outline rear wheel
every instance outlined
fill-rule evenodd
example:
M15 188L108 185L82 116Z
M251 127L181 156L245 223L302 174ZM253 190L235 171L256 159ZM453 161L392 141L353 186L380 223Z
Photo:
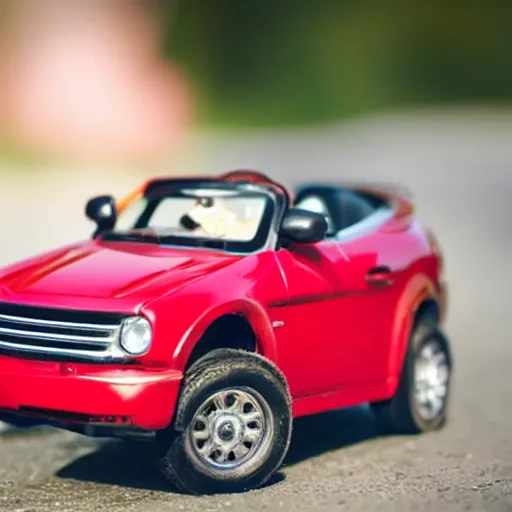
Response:
M413 434L435 430L443 426L445 422L449 396L452 370L452 360L448 340L439 327L433 322L425 318L419 321L411 337L404 360L399 387L394 397L390 400L371 404L373 410L382 430L387 433L394 433Z
M173 428L159 435L159 441L162 452L161 467L166 478L181 490L194 494L209 494L219 492L238 492L261 486L281 465L289 446L292 426L291 401L285 379L272 364L260 356L239 350L222 349L211 352L194 364L187 373Z

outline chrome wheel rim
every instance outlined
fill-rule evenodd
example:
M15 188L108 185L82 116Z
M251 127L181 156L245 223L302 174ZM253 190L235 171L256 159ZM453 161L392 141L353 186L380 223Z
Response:
M450 373L450 367L447 354L441 344L437 341L433 340L423 345L418 354L415 363L415 390L414 394L416 403L416 409L423 420L430 421L434 419L444 410L447 398Z
M259 459L270 443L273 429L273 419L269 406L260 394L249 388L238 387L226 389L217 392L204 401L195 414L189 428L189 440L198 461L204 465L210 470L232 470Z

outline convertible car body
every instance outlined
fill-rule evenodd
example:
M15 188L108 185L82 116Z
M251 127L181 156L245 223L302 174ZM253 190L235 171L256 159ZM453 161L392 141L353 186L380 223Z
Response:
M154 434L164 447L166 475L178 485L193 492L207 492L214 484L231 488L258 486L277 468L288 446L292 418L370 401L397 428L424 430L441 424L446 406L451 361L446 339L441 333L446 306L443 258L436 238L414 218L412 202L390 187L319 184L303 185L294 195L282 185L257 172L239 171L216 177L153 179L120 202L107 195L90 200L86 213L98 225L93 238L14 264L0 271L0 408L5 414L45 419L59 426L92 435ZM267 394L283 396L274 404ZM430 326L423 338L416 330ZM253 375L261 368L262 383Z

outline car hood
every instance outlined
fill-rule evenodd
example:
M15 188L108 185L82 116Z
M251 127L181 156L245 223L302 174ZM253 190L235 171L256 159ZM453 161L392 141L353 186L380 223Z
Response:
M25 264L20 263L0 274L0 287L7 289L12 293L79 296L101 298L136 298L143 301L155 299L160 295L180 288L189 283L205 276L238 260L239 256L200 250L183 250L146 244L124 243L117 242L109 243L92 241L68 248L31 260Z

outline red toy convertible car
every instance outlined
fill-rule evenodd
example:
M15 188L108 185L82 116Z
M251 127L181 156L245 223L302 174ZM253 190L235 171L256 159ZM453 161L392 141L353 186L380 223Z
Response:
M415 433L439 428L445 419L452 365L449 344L441 328L445 313L445 290L442 255L433 235L419 225L409 200L385 187L306 185L293 196L286 188L258 172L237 171L216 177L152 180L120 203L107 195L90 200L85 213L98 225L93 238L19 263L0 271L0 409L7 415L40 418L88 436L151 434L160 450L163 474L180 489L193 493L238 491L259 486L281 466L290 442L293 417L369 402L386 431Z

